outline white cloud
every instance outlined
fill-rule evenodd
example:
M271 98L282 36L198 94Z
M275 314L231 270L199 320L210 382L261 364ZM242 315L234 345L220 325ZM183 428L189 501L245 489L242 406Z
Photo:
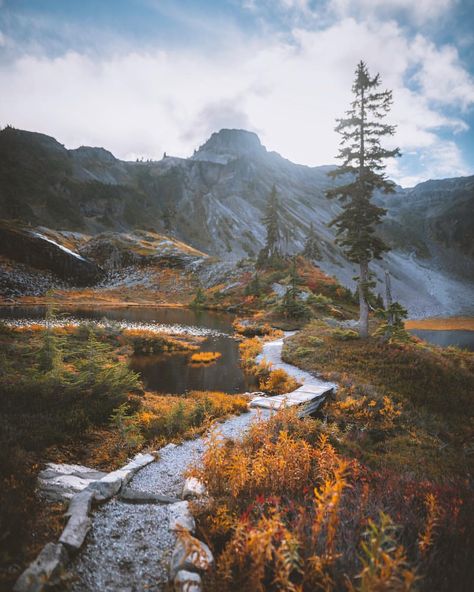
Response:
M403 159L394 160L387 169L390 176L397 179L398 183L405 187L411 187L427 179L455 177L468 175L472 173L464 161L463 156L458 146L452 141L440 141L438 138L428 149L422 148L407 154L407 157L416 157L418 165L416 173L411 172Z
M361 58L367 61L371 72L381 72L384 86L394 89L393 122L400 124L395 141L404 151L417 152L424 175L444 176L443 149L453 175L465 168L460 152L452 142L440 140L439 131L464 132L467 126L459 116L447 116L441 108L445 101L459 110L474 104L474 84L460 63L456 51L450 47L438 48L421 35L412 40L394 21L383 22L374 20L359 22L352 18L346 18L320 31L294 29L289 42L275 36L222 47L213 54L188 50L125 52L100 57L70 52L59 58L25 56L0 66L0 123L50 133L71 148L83 144L104 146L123 159L140 155L158 158L164 153L188 156L213 131L223 127L244 127L258 132L264 144L296 162L315 165L333 162L338 148L338 138L334 131L334 119L343 115L350 101L350 91L355 65ZM410 178L408 173L399 163L391 168L398 180ZM437 67L442 67L442 79L438 81ZM406 80L410 75L412 84L407 87ZM445 79L449 88L440 87Z
M422 88L423 94L426 98L442 104L458 106L465 109L474 103L474 78L462 67L457 50L452 46L445 46L439 49L431 42L419 34L412 43L413 60L420 65L420 69L416 76L417 80Z
M356 16L361 15L365 17L372 16L376 16L382 18L389 18L401 16L409 17L418 24L420 24L438 19L449 11L455 5L457 0L329 0L329 6L339 17Z

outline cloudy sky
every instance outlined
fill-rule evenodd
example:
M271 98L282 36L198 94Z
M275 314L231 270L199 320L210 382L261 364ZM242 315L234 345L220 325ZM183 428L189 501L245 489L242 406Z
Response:
M353 72L360 58L366 61L372 73L380 72L384 86L394 90L394 105L390 119L399 126L395 140L404 156L390 164L389 173L405 187L425 179L474 174L474 3L467 0L0 0L0 124L48 133L70 148L82 145L104 146L121 158L161 158L163 152L186 157L214 131L224 127L244 128L258 132L263 144L295 162L310 165L334 163L338 142L333 123L348 108Z

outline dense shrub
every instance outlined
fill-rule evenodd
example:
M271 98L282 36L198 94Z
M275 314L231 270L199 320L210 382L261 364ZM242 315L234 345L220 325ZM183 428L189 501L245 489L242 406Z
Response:
M209 505L197 509L202 537L209 541L217 557L217 570L206 582L206 589L224 591L247 590L251 592L270 590L328 591L355 590L362 592L402 590L468 590L473 572L469 557L474 543L474 529L469 517L474 508L474 497L462 480L442 486L425 480L421 482L392 471L374 472L356 461L345 459L331 442L333 436L327 424L309 419L299 420L294 410L279 411L270 420L256 423L244 438L234 441L223 440L217 432L210 437L202 467L191 472L204 482L209 492Z

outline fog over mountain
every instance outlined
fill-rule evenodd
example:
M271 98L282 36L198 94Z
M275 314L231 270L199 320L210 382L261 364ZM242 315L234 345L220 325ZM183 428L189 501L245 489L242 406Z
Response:
M311 222L321 240L322 260L317 263L350 287L357 272L334 243L334 232L327 224L340 209L337 203L326 199L324 191L334 183L328 176L329 166L310 167L295 164L262 146L256 134L242 130L222 130L214 134L187 159L164 155L163 160L150 162L128 162L117 160L107 149L84 147L69 151L53 138L40 134L7 128L0 133L0 218L52 229L71 231L89 236L101 233L132 233L149 229L186 243L203 252L229 262L255 256L263 245L265 236L261 219L266 199L273 185L278 191L288 232L284 247L288 253L298 253L302 248ZM380 232L392 248L383 261L371 266L381 280L385 265L392 275L394 297L409 308L411 316L450 314L472 314L474 310L474 177L427 181L409 189L398 187L394 195L375 197L388 211Z

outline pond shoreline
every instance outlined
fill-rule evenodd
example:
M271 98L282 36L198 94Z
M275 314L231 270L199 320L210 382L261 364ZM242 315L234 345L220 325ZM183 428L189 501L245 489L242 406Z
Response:
M460 316L461 317L454 316L456 317L437 317L418 319L408 319L405 323L406 330L413 330L418 329L418 330L441 331L445 330L454 331L458 330L461 331L474 331L474 317Z

